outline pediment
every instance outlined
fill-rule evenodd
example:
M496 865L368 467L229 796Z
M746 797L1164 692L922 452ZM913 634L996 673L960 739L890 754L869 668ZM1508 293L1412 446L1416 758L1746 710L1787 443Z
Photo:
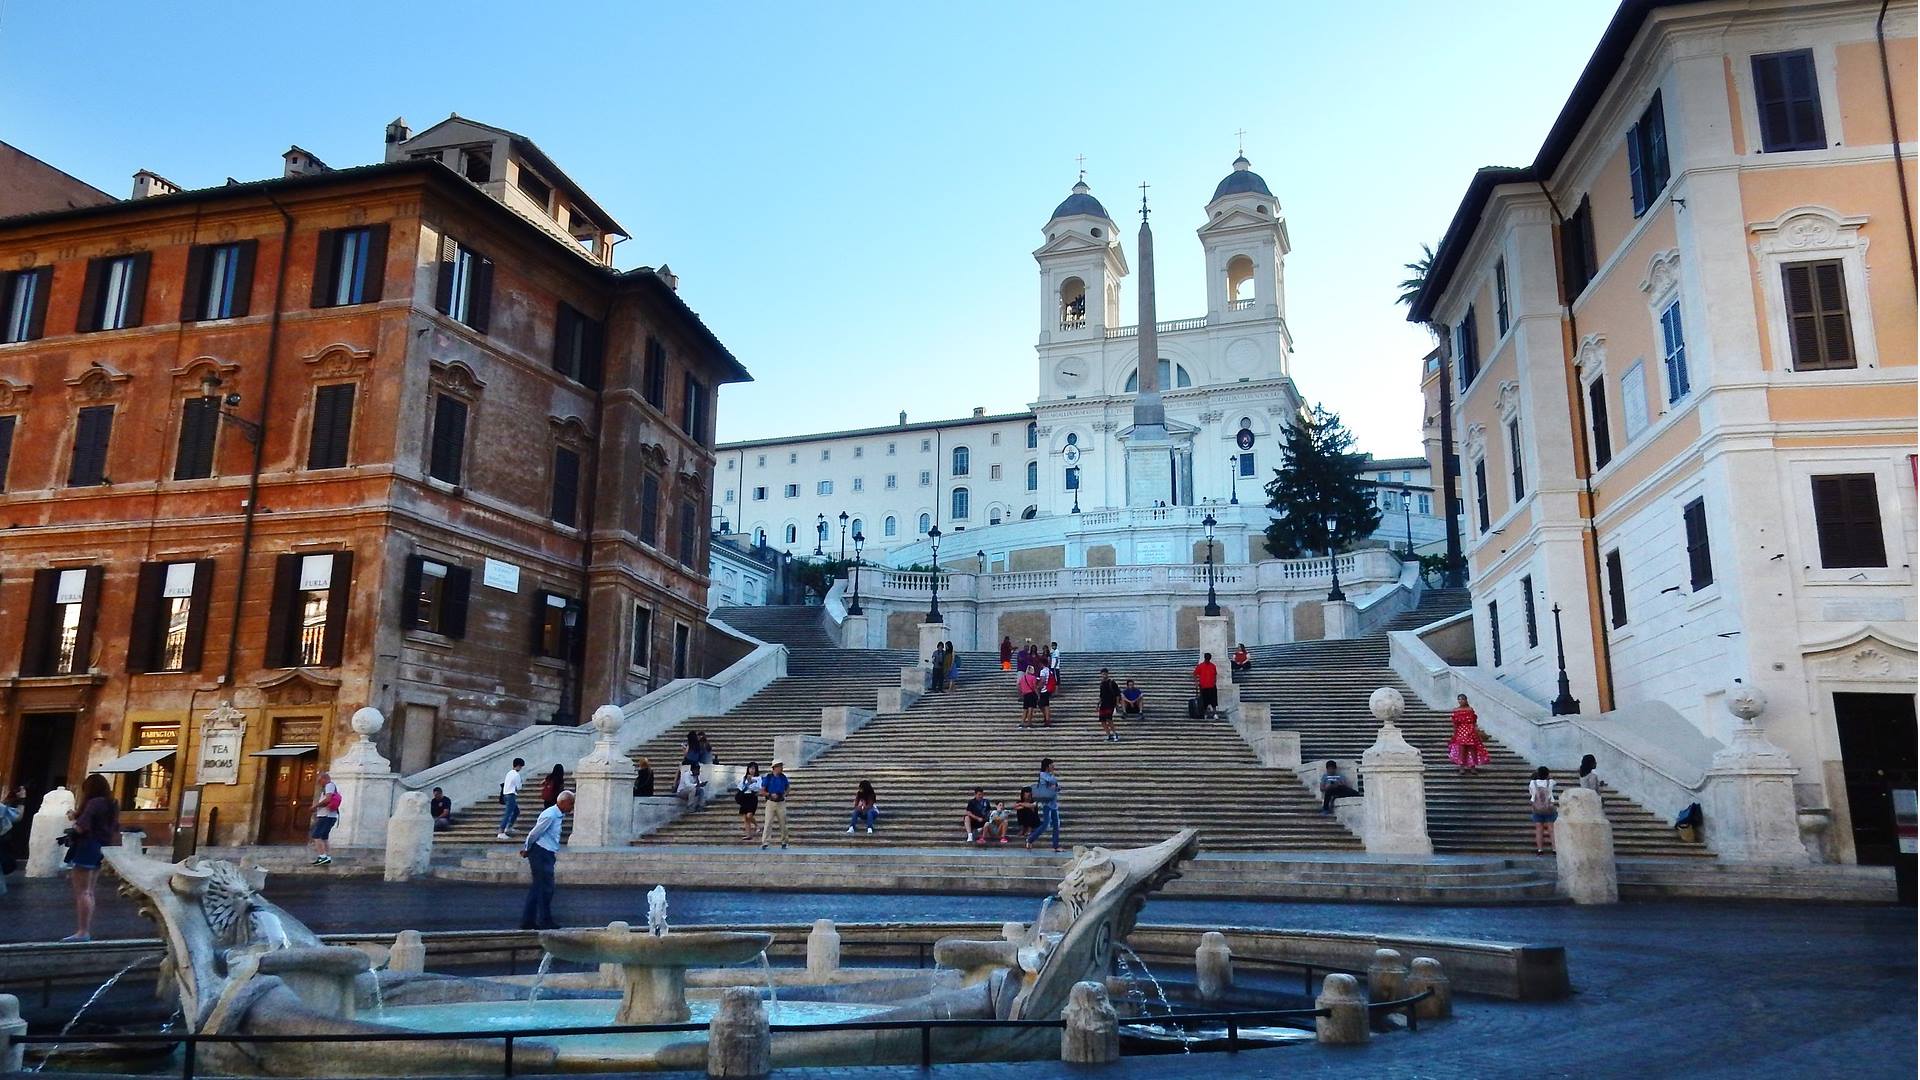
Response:
M1271 216L1263 216L1241 207L1236 206L1224 212L1220 217L1211 219L1196 231L1202 235L1252 227L1271 228L1275 223L1275 218Z
M1044 244L1034 252L1035 257L1084 252L1105 252L1110 244L1071 232L1065 232Z
M272 676L255 680L255 686L265 695L268 705L305 705L328 702L333 699L340 685L340 680L308 669L294 667Z

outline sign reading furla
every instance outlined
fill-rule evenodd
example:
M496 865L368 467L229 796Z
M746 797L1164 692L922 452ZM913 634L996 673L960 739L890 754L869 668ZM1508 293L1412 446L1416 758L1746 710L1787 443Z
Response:
M196 776L197 783L237 784L245 727L245 714L228 702L221 702L203 716Z

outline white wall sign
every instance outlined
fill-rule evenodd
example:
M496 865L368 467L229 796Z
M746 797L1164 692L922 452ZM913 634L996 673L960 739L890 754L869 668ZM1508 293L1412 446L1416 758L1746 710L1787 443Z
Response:
M244 713L223 702L204 716L196 772L196 783L237 784L245 730Z
M163 590L163 598L187 598L192 596L195 567L195 563L174 563L167 566Z
M59 604L80 603L83 599L86 570L65 570L60 573L57 583L55 602Z
M1135 542L1135 561L1140 564L1163 564L1173 562L1173 553L1172 542L1168 540L1140 540Z
M332 586L333 568L333 554L304 556L301 562L298 587L300 591L328 590Z
M490 558L486 558L483 564L483 584L488 587L512 593L517 593L520 572L520 568L515 565Z

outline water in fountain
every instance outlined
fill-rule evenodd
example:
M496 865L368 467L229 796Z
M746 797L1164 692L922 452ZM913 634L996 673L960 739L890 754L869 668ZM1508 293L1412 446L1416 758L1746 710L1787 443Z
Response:
M1174 1009L1163 988L1144 960L1128 946L1123 943L1115 942L1117 961L1123 953L1137 964L1152 986L1165 1015L1171 1017ZM1191 1037L1183 1025L1169 1023L1168 1027L1180 1038L1184 1053L1191 1053ZM1131 974L1122 961L1123 971L1131 981Z
M533 1002L538 1000L544 979L549 971L554 959L552 953L544 953L536 972L529 994L528 1001Z
M1034 926L1036 936L1046 933L1046 916L1050 905L1056 901L1057 897L1053 894L1049 894L1043 898Z
M372 991L374 1002L374 1008L376 1015L384 1013L384 997L377 966L371 964L367 970L372 979Z
M84 1014L116 984L119 980L136 966L158 958L160 954L153 954L136 958L102 983L86 1000L59 1032L59 1037L63 1039L70 1033ZM33 1071L38 1072L43 1071L48 1063L59 1053L60 1045L56 1044L41 1060Z
M765 981L768 993L771 1022L779 1023L778 1014L780 1006L775 983L772 975L770 961L767 953L764 949L758 957Z
M249 919L256 936L267 943L269 949L275 948L284 949L291 947L290 939L281 920L273 912L264 910L249 911Z

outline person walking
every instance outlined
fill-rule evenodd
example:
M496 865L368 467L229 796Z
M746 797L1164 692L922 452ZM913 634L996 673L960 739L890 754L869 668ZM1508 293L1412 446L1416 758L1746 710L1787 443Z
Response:
M1032 726L1035 714L1039 707L1039 678L1035 671L1028 669L1022 669L1017 682L1017 689L1023 709L1019 726L1024 729Z
M952 641L946 641L944 654L946 667L945 682L949 688L957 686L960 667L957 651Z
M1038 676L1039 684L1039 695L1040 721L1042 726L1051 726L1051 701L1056 690L1058 677L1057 669L1047 666L1042 669Z
M1109 669L1103 667L1100 671L1097 712L1099 723L1108 742L1118 742L1119 738L1114 721L1114 715L1119 705L1122 691L1120 685L1111 678Z
M556 763L547 775L543 779L541 785L542 810L555 804L559 795L565 788L565 770L562 764Z
M1056 852L1060 851L1060 821L1059 800L1061 788L1051 757L1042 759L1036 781L1032 788L1033 797L1038 804L1040 817L1039 823L1027 838L1026 846L1030 849L1034 840L1043 832L1051 830L1052 849Z
M574 807L574 793L563 789L556 797L555 802L542 810L521 846L520 855L528 861L530 873L529 891L524 905L520 930L554 929L559 927L552 914L552 902L555 892L555 866L562 835L565 815Z
M1450 713L1454 732L1448 746L1448 757L1456 766L1460 775L1469 775L1489 762L1490 756L1477 721L1477 713L1469 706L1467 695L1457 694L1457 707Z
M337 825L341 803L341 794L338 787L332 782L328 771L323 770L317 775L316 792L312 808L313 819L310 830L310 847L314 853L312 865L324 866L332 863L329 842L330 832Z
M1014 648L1010 635L1003 635L999 650L1001 667L1003 671L1010 671L1013 667Z
M1553 823L1558 819L1555 804L1555 784L1547 767L1537 768L1527 787L1537 855L1544 854L1553 846Z
M514 758L501 783L501 799L503 809L496 837L497 840L510 840L510 831L516 823L519 815L519 793L523 785L522 773L525 763L522 758Z
M757 763L749 762L736 788L735 795L738 812L741 819L742 841L749 842L753 840L758 828L757 816L762 785L762 779Z
M930 657L930 692L944 692L946 671L945 660L945 647L944 642L936 642Z
M1595 756L1590 753L1582 757L1578 770L1578 785L1594 792L1597 796L1601 794L1601 781L1597 774L1597 762Z
M864 826L866 834L870 835L874 834L877 821L877 795L871 783L865 779L859 783L853 802L853 809L847 833L854 834L857 828Z
M787 810L787 801L791 783L790 779L784 772L783 762L774 761L770 773L762 779L761 790L766 801L760 848L766 850L777 825L779 832L781 849L787 849L790 841L790 829Z
M1058 679L1063 663L1063 654L1057 642L1050 642L1048 648L1049 665L1054 673L1054 680L1057 688Z
M1201 714L1207 717L1217 717L1219 713L1218 704L1218 673L1210 652L1206 652L1193 670L1192 675Z
M62 942L91 942L91 923L95 910L95 886L103 858L103 847L120 843L118 808L112 796L110 785L104 776L96 773L87 776L81 787L79 808L68 815L72 823L64 861L69 869L69 882L76 913L76 932L62 939Z
M1016 659L1016 669L1022 671L1029 670L1037 656L1037 651L1032 640L1028 639L1018 652Z
M1331 815L1334 811L1334 804L1339 799L1359 796L1360 792L1349 785L1339 771L1338 763L1334 760L1328 760L1325 764L1323 774L1319 782L1319 788L1323 797L1322 815Z

